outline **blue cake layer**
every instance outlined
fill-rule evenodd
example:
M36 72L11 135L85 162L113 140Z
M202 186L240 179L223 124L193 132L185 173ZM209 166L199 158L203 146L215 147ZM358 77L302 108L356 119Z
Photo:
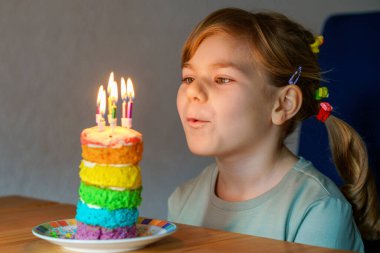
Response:
M137 208L127 208L112 210L112 211L107 209L101 208L92 208L87 205L82 201L78 201L77 206L77 213L75 218L83 223L90 225L96 226L100 226L111 229L119 227L130 226L134 225L137 221L139 214Z

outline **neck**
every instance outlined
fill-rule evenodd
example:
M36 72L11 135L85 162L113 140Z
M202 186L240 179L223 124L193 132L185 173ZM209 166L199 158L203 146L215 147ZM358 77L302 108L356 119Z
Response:
M243 201L254 198L268 191L279 183L285 175L293 166L297 159L285 146L282 145L278 146L269 147L261 146L260 151L254 152L240 153L239 155L219 157L216 160L219 172L215 189L217 196L227 201Z

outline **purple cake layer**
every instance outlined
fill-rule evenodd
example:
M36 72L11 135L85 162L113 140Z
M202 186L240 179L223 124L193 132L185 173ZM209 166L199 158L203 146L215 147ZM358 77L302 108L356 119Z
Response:
M136 227L135 225L131 226L121 227L113 229L110 229L99 226L93 226L85 224L79 221L77 221L77 230L75 235L75 239L82 240L105 240L116 239L133 238L137 236L137 232Z

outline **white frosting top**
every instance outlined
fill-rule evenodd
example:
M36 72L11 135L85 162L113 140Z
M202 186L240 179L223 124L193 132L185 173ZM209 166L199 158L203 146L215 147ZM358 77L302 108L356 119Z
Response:
M96 126L90 128L84 129L81 134L81 144L90 146L95 147L107 147L118 148L118 147L131 145L142 142L142 134L135 130L118 126L113 127L107 126L102 130L98 129L100 128Z

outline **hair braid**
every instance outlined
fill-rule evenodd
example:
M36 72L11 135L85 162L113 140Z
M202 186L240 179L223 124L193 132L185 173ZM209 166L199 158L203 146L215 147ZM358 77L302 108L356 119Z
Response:
M329 141L333 156L334 163L338 171L345 183L340 189L352 205L354 216L362 235L366 239L380 239L380 234L379 209L375 183L368 166L368 157L366 147L362 139L354 129L342 120L331 115L325 122L329 137Z

